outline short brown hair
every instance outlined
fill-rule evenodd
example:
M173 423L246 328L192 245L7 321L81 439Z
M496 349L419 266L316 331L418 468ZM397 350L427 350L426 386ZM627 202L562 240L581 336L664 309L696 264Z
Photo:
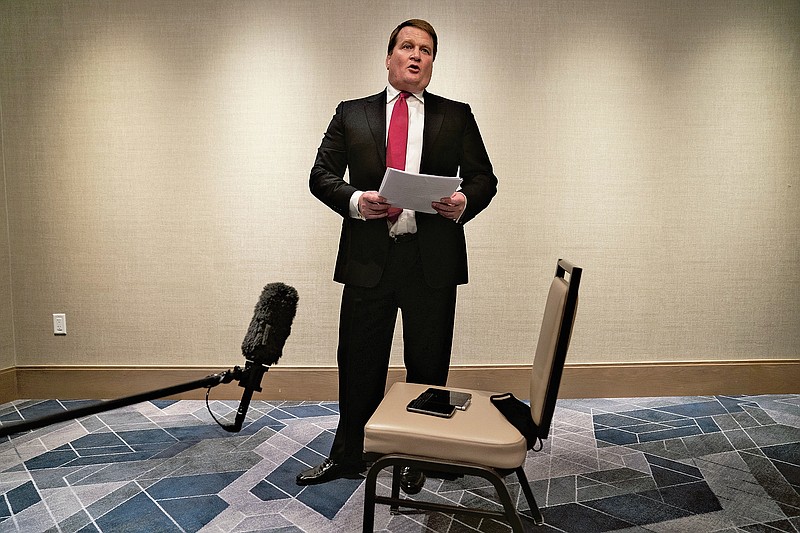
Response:
M390 36L388 44L387 55L391 55L396 44L398 33L405 27L413 27L422 30L429 34L433 42L433 47L432 54L434 61L436 56L438 44L438 39L435 31L432 25L426 21L421 19L411 19L403 22L394 29Z

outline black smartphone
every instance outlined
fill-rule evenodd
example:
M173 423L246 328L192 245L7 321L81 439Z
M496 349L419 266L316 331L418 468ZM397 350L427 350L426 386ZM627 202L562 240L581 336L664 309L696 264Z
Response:
M456 407L450 404L437 401L434 396L426 391L410 402L407 406L407 411L446 418L452 417L456 411Z
M452 405L457 409L465 411L471 402L471 394L462 392L453 391L437 388L429 388L422 394L429 393L432 395L433 401Z

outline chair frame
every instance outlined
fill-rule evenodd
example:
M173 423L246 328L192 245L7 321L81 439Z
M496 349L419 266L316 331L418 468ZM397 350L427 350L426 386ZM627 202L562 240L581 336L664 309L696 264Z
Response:
M514 532L524 531L521 516L530 519L537 525L542 525L544 522L522 466L512 470L499 470L481 465L430 460L417 456L398 454L381 455L371 466L366 477L363 530L365 533L374 531L375 504L389 504L391 514L399 514L400 506L422 510L504 519L511 525ZM409 467L428 472L432 471L460 476L469 475L483 478L493 484L504 510L503 512L401 498L400 493L400 485L401 471L403 467ZM504 477L512 472L516 473L530 509L530 516L518 511L505 484ZM377 494L377 477L380 471L392 467L392 479L391 496L381 496Z
M374 454L366 453L365 460L373 462L366 476L363 527L364 533L374 531L375 504L389 505L391 514L399 514L400 507L454 514L464 514L492 518L505 519L511 526L514 532L524 532L522 518L533 521L538 526L543 525L544 521L524 471L524 464L512 470L497 469L481 465L455 462L403 454ZM415 500L400 496L400 480L402 467L409 467L419 470L459 476L468 475L480 477L493 483L504 512ZM548 437L554 412L564 365L573 327L582 269L563 259L558 259L555 278L565 278L565 273L569 273L569 286L554 356L552 369L549 377L541 421L537 429L537 436L543 440ZM512 499L504 480L512 472L516 474L530 509L529 514L519 512ZM377 494L377 475L386 468L392 469L391 496L381 496Z

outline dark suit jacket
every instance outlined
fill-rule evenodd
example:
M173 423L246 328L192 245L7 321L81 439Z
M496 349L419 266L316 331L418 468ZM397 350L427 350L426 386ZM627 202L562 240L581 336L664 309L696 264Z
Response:
M374 287L380 279L392 244L385 219L363 221L349 217L349 201L355 191L378 190L385 172L386 90L376 95L340 103L319 147L309 182L311 193L344 218L334 274L334 281L364 287ZM416 213L419 246L426 280L430 286L439 288L467 283L468 279L466 246L463 225L487 207L496 192L497 181L476 122L469 105L453 101L425 92L425 117L420 172L424 174L462 177L461 190L467 198L467 207L459 222L455 223L437 214ZM342 178L349 167L349 183Z

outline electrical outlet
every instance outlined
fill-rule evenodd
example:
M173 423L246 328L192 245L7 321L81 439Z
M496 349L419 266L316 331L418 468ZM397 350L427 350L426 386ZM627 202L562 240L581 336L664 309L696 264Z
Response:
M67 335L66 322L66 317L64 313L53 314L53 331L54 335Z

